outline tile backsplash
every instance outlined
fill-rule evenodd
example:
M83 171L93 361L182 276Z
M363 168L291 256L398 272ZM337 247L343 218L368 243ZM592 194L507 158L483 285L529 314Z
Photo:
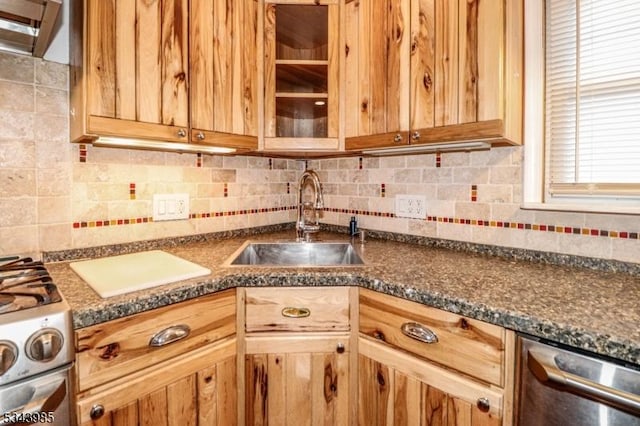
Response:
M324 223L347 226L351 216L357 216L362 228L471 242L556 252L640 263L640 222L637 216L529 211L521 210L522 149L518 147L499 148L486 151L372 158L361 157L300 161L248 156L214 156L103 148L68 143L68 66L24 56L0 53L0 255L14 253L39 255L42 251L61 250L294 222L296 213L297 181L305 164L318 171L325 195ZM151 221L153 193L187 192L190 197L190 220L155 222ZM424 195L427 201L427 220L419 220L394 217L396 194Z

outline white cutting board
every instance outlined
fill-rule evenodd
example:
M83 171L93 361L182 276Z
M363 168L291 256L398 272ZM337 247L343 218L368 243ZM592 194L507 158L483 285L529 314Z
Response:
M109 297L174 282L211 274L210 270L194 263L160 250L149 251L75 262L70 263L70 267L103 298Z

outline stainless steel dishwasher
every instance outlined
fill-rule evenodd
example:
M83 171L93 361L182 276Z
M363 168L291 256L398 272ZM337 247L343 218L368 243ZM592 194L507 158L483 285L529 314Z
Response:
M640 371L611 361L598 358L528 336L520 335L517 340L520 352L519 363L518 400L516 417L518 426L530 426L576 425L583 426L640 426Z

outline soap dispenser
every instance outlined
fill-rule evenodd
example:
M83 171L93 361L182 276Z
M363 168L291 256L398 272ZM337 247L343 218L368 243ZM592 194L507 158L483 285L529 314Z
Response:
M352 216L349 225L349 233L351 237L355 236L358 232L357 225L357 221L355 216Z

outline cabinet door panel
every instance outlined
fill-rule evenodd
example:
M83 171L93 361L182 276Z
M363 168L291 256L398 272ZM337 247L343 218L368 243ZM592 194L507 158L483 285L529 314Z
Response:
M459 92L458 105L458 123L465 123L477 121L478 93L477 89L478 77L478 17L479 1L474 1L460 0L459 9L459 26L460 30L459 39L459 77L458 88Z
M458 123L458 45L458 2L454 0L436 0L435 9L436 22L435 47L436 78L435 83L435 126L441 126L454 124Z
M358 423L361 426L376 426L389 425L393 424L393 411L391 407L393 403L393 370L383 364L362 355L358 355L358 375L359 387L358 410L359 414Z
M112 417L112 424L116 426L138 426L138 406L137 402L133 402L121 408L114 411Z
M248 425L347 425L349 421L349 354L301 352L246 355L245 363L246 379L246 417Z
M162 0L161 54L161 123L167 125L188 126L188 83L187 79L188 61L188 0ZM143 74L138 77L141 81L145 79L145 75ZM140 37L145 37L145 33L141 33Z
M196 401L196 379L195 375L190 375L167 386L167 417L169 425L182 426L195 426L197 423L197 411L198 407Z
M157 426L168 425L167 410L167 398L166 389L165 387L140 398L138 402L139 408L139 426Z
M410 100L410 129L416 129L434 127L435 79L435 0L416 0L411 2L411 60L410 67L411 71Z

